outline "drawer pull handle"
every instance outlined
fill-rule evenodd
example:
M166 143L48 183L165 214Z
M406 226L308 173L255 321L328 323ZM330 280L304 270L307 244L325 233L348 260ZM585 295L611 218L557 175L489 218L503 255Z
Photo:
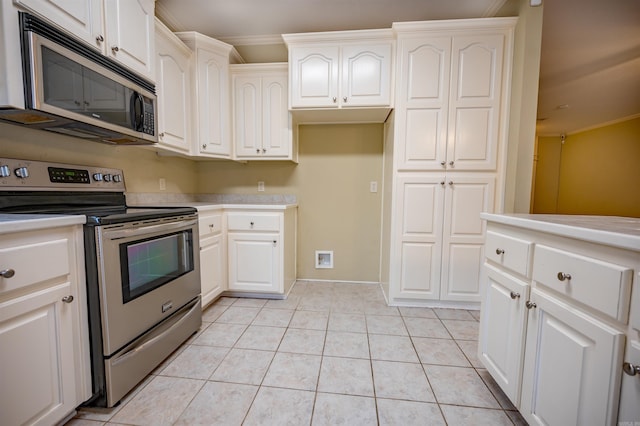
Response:
M640 366L636 365L634 365L628 362L624 362L623 365L623 371L628 375L633 376L640 375Z
M213 229L214 228L214 224L209 224L210 229Z
M254 226L254 222L252 222L254 221L250 222L250 226L253 227Z
M512 291L511 290L510 295L511 299L515 299L514 300L520 297L520 294L516 292Z
M536 308L537 306L538 305L534 302L528 301L525 304L525 306L529 309Z
M498 248L497 250L496 248L496 253L497 255L501 255L505 253L506 252L502 249Z
M67 303L71 303L74 299L75 298L71 295L67 295L69 296L65 296L62 298L62 302Z
M5 269L1 271L0 272L0 276L4 278L12 278L15 274L15 270L11 269Z
M571 280L571 275L567 273L562 272L558 272L557 276L558 280L563 281L567 280Z

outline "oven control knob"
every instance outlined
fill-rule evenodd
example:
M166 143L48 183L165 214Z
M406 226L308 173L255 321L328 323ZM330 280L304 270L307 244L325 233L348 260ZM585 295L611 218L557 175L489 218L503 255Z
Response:
M0 167L0 177L7 177L11 175L11 171L8 165L3 165L1 166Z
M122 181L121 175L120 174L116 174L114 175L113 176L113 180L114 182L118 182L118 183Z
M104 174L103 178L105 182L109 182L113 179L112 178L111 174Z
M94 173L93 175L93 179L98 182L103 180L103 176L102 173Z
M16 169L15 170L15 175L20 178L27 178L29 175L28 169L25 167L20 167Z

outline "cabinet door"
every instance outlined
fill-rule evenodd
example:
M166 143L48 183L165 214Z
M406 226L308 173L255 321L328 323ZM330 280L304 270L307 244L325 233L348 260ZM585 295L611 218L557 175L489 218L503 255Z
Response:
M229 290L235 290L265 292L282 292L280 266L280 238L277 234L228 233L229 277Z
M446 175L446 184L444 209L442 287L441 300L447 300L481 302L481 270L484 257L484 238L486 223L480 219L480 212L493 212L495 177L469 176L460 176L452 173Z
M62 303L62 298L71 294L71 282L66 282L23 297L18 297L0 304L0 346L2 350L2 362L0 362L0 375L2 382L0 389L0 411L2 415L2 423L7 425L30 424L45 425L56 424L74 410L78 402L76 396L75 370L78 366L74 365L73 309L77 309L72 304Z
M266 76L262 78L262 153L265 157L276 158L286 158L290 156L292 148L291 126L289 118L289 112L287 106L287 98L288 94L287 83L287 74L279 76Z
M291 108L326 107L338 107L339 47L295 47L291 49L290 58L290 72Z
M237 157L259 157L262 153L262 140L263 136L262 125L262 82L260 77L255 77L235 76L234 81L234 128L235 132L234 136L236 153Z
M504 35L492 35L454 36L452 46L451 94L449 111L447 158L448 168L458 170L495 170L497 166L497 150L500 131L500 108L502 89L502 75Z
M447 131L447 120L449 96L449 84L451 41L450 37L436 37L427 39L408 39L400 41L401 61L398 107L396 118L400 140L405 142L398 145L398 170L445 170Z
M154 16L155 0L104 0L104 17L106 32L106 54L150 80L154 82Z
M224 273L223 241L221 234L200 240L200 264L201 282L202 304L203 307L213 301L220 293L226 289L224 282Z
M197 49L197 89L198 109L198 137L199 152L219 156L227 157L231 155L230 142L230 122L228 112L229 99L228 94L228 60L225 56L210 52L204 49Z
M393 293L392 298L427 299L437 300L440 296L440 271L442 244L442 223L444 174L439 176L402 176L398 178L397 185L399 211L397 217L397 224L395 260L398 269L394 276L397 284L391 286Z
M376 45L362 46L343 46L341 58L342 63L340 101L342 107L387 106L391 104L391 67L392 61L391 54L392 50L390 42Z
M537 305L530 310L528 321L521 405L520 411L530 425L613 425L617 416L623 348L625 337L623 333L613 329L584 313L540 291L532 289L530 301Z
M519 407L524 349L527 312L525 304L529 297L529 285L489 265L484 264L487 272L487 283L481 310L482 318L480 332L479 358L495 380L516 407Z
M26 8L56 24L61 28L71 33L80 39L102 51L102 44L99 37L105 38L102 29L102 0L96 0L14 0L15 3Z
M158 123L159 145L174 150L189 154L191 149L190 130L190 73L190 56L185 50L181 49L176 41L171 40L169 35L164 35L160 30L156 34L156 87L158 99Z

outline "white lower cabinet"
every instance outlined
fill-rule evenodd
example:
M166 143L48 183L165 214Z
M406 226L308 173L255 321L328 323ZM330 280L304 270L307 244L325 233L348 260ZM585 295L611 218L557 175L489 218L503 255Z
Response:
M482 321L480 332L481 336L479 351L481 360L494 379L513 403L518 406L520 396L527 311L525 304L529 297L529 285L522 281L489 265L485 265L487 273L487 284L481 311Z
M233 292L242 292L286 295L294 283L296 276L296 241L297 207L286 207L273 210L240 210L227 212L228 291Z
M480 212L491 211L493 204L495 180L494 176L478 174L411 173L398 175L397 183L398 205L400 214L394 252L397 256L395 276L398 285L391 288L391 299L436 300L463 302L480 302L480 275L483 257L484 224L480 218Z
M639 250L625 244L625 234L606 235L606 220L598 217L590 234L578 228L557 226L556 222L567 219L560 216L521 215L517 216L484 214L482 218L488 220L486 245L485 284L480 325L479 358L496 382L530 425L564 426L569 425L612 425L639 421L640 371L635 374L623 374L623 362L640 364L640 344L634 350L634 338L637 332L630 320L640 306L632 297L631 289L640 269Z
M264 292L281 292L279 268L280 260L278 234L228 233L229 259L229 290Z
M83 268L84 262L82 252L82 228L65 228L0 235L0 268L3 272L0 282L0 381L0 415L2 424L11 425L31 424L38 425L56 424L74 412L75 408L90 396L90 380L88 358L88 338L86 326L86 303L83 280L77 268ZM12 277L7 271L16 272Z
M543 292L533 289L529 303L530 308L523 379L521 413L530 425L613 425L617 417L620 382L620 368L625 338L623 333Z
M224 243L224 235L222 232L222 212L218 211L213 213L203 212L199 213L200 253L200 265L202 306L205 307L217 298L223 291L227 289L226 278L226 247Z

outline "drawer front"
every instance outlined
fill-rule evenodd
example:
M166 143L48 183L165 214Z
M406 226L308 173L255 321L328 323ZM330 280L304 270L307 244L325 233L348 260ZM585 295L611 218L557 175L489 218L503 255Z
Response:
M485 254L486 258L510 270L527 277L530 277L530 267L533 250L533 243L529 241L524 240L499 233L487 231L485 246Z
M280 215L271 213L229 213L227 217L227 227L229 231L271 231L280 232Z
M45 281L70 275L69 240L65 239L57 239L48 241L36 242L19 246L0 249L0 270L12 270L16 272L11 278L0 277L0 294L24 288Z
M565 295L594 309L625 323L628 319L631 284L634 270L622 266L538 244L536 247L533 265L533 279L538 283Z
M199 218L199 233L200 237L204 237L219 234L222 230L222 214L216 214L214 215L204 216Z

